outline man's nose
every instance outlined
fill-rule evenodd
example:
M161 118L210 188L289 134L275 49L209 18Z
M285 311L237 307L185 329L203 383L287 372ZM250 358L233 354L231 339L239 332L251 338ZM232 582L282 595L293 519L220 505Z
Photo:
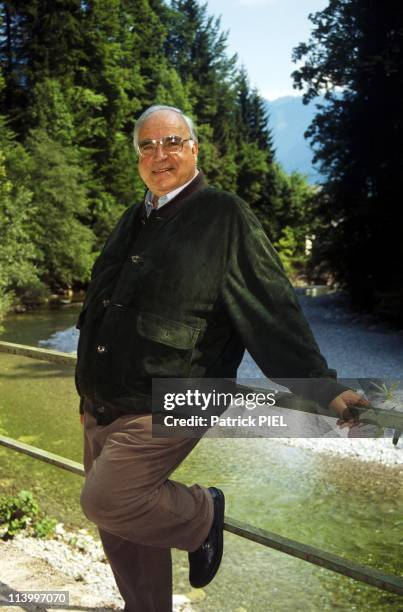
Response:
M167 156L166 151L165 151L161 142L157 142L159 143L156 143L156 148L155 148L153 157L156 159L159 159L164 158Z

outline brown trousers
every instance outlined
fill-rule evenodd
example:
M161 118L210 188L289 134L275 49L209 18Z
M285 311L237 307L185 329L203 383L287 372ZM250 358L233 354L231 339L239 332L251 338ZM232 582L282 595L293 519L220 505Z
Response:
M196 445L199 439L152 438L152 418L150 414L122 416L107 426L98 426L94 417L86 412L84 428L84 463L86 478L81 495L81 504L86 517L97 525L105 552L114 574L117 585L125 602L125 610L129 612L172 612L172 580L171 547L193 552L203 543L210 529L213 518L213 502L208 490L196 484L189 487L168 479L170 475Z

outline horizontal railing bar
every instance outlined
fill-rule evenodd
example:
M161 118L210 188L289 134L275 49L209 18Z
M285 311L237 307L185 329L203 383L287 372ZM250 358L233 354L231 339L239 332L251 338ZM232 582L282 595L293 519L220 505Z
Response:
M403 594L403 579L390 575L369 567L360 565L322 550L307 545L252 526L226 516L224 527L225 530L239 536L298 558L384 590L396 594ZM0 436L0 445L12 449L66 470L84 476L84 469L82 464L5 436Z
M82 464L66 458L44 450L16 440L2 435L0 435L0 445L4 446L30 456L71 472L84 476L85 474L84 469Z
M23 356L53 363L74 366L77 358L75 354L70 354L62 352L23 345L2 341L0 341L0 352Z
M226 517L224 527L227 531L250 540L280 551L311 563L325 568L392 593L403 595L403 579L397 576L386 574L376 569L366 566L362 566L349 560L305 544L284 537L233 519L227 518Z

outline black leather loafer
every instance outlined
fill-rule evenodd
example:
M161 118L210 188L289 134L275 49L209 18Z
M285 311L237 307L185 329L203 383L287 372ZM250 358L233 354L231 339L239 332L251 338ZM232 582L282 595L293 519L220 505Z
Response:
M214 487L208 487L212 496L214 505L214 516L212 526L208 535L204 543L195 551L189 554L189 580L191 585L196 588L201 588L207 585L213 579L219 568L223 552L223 531L224 521L225 499L222 491Z

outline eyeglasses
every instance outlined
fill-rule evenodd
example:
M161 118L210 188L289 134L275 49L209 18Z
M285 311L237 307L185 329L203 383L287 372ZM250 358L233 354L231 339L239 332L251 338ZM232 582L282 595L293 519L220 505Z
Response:
M161 144L163 152L167 154L177 153L181 152L183 148L183 144L188 141L194 140L190 138L184 139L178 136L168 136L160 139L150 139L144 140L138 143L138 149L140 156L145 157L149 157L153 156L157 150L158 144Z

